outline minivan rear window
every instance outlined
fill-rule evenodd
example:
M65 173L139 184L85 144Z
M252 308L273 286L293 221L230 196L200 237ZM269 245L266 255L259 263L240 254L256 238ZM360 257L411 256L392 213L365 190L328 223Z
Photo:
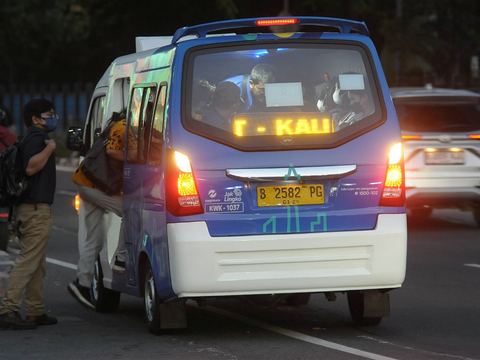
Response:
M401 129L404 131L415 132L445 132L449 133L456 132L472 132L480 130L480 105L478 99L474 98L453 98L451 99L443 97L444 98L416 98L402 98L394 99L395 106Z
M182 122L187 129L203 136L242 150L273 150L333 147L380 123L382 119L382 111L367 53L363 47L351 44L315 43L274 43L252 44L244 45L194 48L186 57Z

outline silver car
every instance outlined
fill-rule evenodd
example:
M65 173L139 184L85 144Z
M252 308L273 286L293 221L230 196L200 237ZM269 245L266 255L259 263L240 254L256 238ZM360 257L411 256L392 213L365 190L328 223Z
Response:
M416 215L428 216L434 208L456 208L467 211L473 211L476 222L480 226L480 95L470 91L427 87L425 88L390 88L402 132L405 159L407 207Z

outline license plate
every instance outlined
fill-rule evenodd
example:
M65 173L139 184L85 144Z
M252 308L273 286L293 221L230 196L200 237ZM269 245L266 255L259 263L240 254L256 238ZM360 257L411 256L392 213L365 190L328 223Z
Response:
M463 150L457 151L450 151L439 151L425 152L425 165L459 165L464 164L464 154Z
M280 206L301 205L324 204L324 188L323 184L310 184L306 185L284 185L274 186L258 187L257 192L257 196L258 206L262 207L269 206Z

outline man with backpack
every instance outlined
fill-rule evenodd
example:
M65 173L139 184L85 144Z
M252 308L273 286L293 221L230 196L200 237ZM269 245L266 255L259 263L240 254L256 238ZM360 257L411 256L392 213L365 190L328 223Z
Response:
M17 140L17 136L8 129L9 124L8 113L5 109L1 108L0 109L0 152L10 146Z
M17 141L17 136L7 129L11 122L9 115L6 109L5 109L0 106L0 153L7 148ZM9 238L10 206L5 206L0 203L0 250L6 250ZM3 169L0 169L0 182L3 180L1 176L5 176Z
M57 319L46 315L44 310L43 279L46 273L46 249L50 234L52 223L51 208L54 198L56 179L56 167L54 151L56 146L55 141L47 135L56 129L58 117L55 113L53 103L45 99L36 99L28 102L23 109L24 120L27 130L20 146L20 150L24 172L31 178L29 188L23 200L16 207L16 227L21 248L10 276L0 310L0 328L7 329L33 329L40 325L51 325L57 323ZM24 321L18 312L22 303L22 297L24 290L27 316Z

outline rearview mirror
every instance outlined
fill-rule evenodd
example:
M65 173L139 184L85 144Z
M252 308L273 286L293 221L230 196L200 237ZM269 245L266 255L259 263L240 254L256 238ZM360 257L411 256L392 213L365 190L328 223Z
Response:
M94 131L94 144L97 141L100 136L101 132L101 128L96 128Z

